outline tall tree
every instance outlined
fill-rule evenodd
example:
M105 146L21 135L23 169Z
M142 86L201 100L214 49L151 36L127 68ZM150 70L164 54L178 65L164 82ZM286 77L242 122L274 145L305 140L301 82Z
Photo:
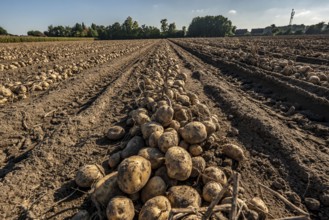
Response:
M4 28L0 26L0 35L7 35L8 34L7 30L4 29Z
M163 19L160 21L161 25L161 29L163 34L167 34L168 28L168 26L167 19Z

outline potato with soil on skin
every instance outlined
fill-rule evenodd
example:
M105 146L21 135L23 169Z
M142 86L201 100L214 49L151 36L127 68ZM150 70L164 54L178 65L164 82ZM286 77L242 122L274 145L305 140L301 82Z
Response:
M120 126L114 126L110 127L106 135L107 138L111 140L118 140L124 137L125 133L125 130Z
M162 178L158 176L151 177L141 192L141 199L144 204L147 200L148 200L156 196L164 195L167 187L166 184Z
M261 213L268 214L269 212L268 208L262 199L258 197L254 197L253 199L249 201L248 205L248 209L249 207L250 209L255 211L259 214Z
M93 164L91 165L86 165L82 167L80 167L76 175L75 180L76 184L81 187L90 187L104 176L105 174L103 167L97 164Z
M114 172L105 176L97 182L93 188L93 193L92 191L91 197L92 201L97 204L101 204L102 206L106 207L110 199L111 199L116 196L122 195L123 193L118 186L117 179L118 172Z
M150 161L152 170L153 169L156 169L163 165L165 159L164 157L164 153L162 153L159 149L149 147L151 148L144 148L139 151L138 155L141 156Z
M127 144L125 148L121 151L121 158L124 158L122 159L135 155L137 155L140 149L141 150L144 146L145 148L145 144L143 138L139 136L134 136Z
M213 134L216 130L216 125L213 121L209 120L206 120L202 122L205 126L206 127L207 135L208 137Z
M154 117L156 121L165 127L169 125L171 122L173 118L174 112L173 108L167 105L162 105L164 106L159 107L155 113Z
M134 207L132 200L126 197L120 196L116 197L115 197L110 200L107 206L106 213L107 219L112 220L133 220L134 216L135 216Z
M150 147L154 148L158 147L158 141L161 136L163 133L163 131L157 131L153 132L150 136L148 140L148 143Z
M190 144L197 144L203 142L207 137L207 133L205 125L200 122L196 121L186 124L183 128L180 128L180 134L184 140L185 141Z
M169 217L171 210L171 205L168 199L164 196L157 196L148 200L143 206L139 214L139 220L165 220L169 219Z
M124 192L128 194L132 194L137 192L139 191L145 186L149 179L151 174L151 162L146 159L140 156L132 156L128 158L127 158L120 163L118 167L118 184L120 189Z
M225 185L227 183L227 179L224 172L218 167L212 166L210 166L205 169L202 176L203 183L206 184L211 181L215 181L223 185Z
M192 157L192 168L191 177L196 177L203 173L206 167L206 162L203 157L199 156L195 157Z
M192 160L190 155L187 151L180 147L176 146L169 148L165 155L165 162L167 169L167 173L169 177L180 181L183 181L189 178L191 174L192 170Z
M201 205L202 200L198 192L193 188L189 186L185 185L180 185L182 186L174 186L169 189L167 194L167 198L168 198L173 208L186 208L190 206L197 208L199 208Z
M178 132L178 131L180 127L180 123L178 121L174 120L172 120L170 124L169 123L168 127L172 128Z
M213 181L211 181L207 183L203 188L202 196L204 200L208 202L212 202L212 201L219 193L222 189L222 185L220 183Z
M222 146L222 153L230 158L240 162L241 161L245 159L244 152L241 147L238 146L234 144L226 144Z
M203 150L201 146L197 144L193 144L195 145L190 145L189 148L189 153L193 156L198 156L202 154L203 152Z
M154 176L158 176L162 178L165 182L168 187L174 186L178 184L177 183L178 181L169 177L167 173L167 169L166 166L163 166L156 170L156 171L154 175Z
M164 131L164 129L162 125L156 122L151 121L151 122L146 123L141 126L142 134L143 134L143 138L146 140L150 137L152 133L158 131L163 133Z
M158 147L162 152L166 153L168 149L174 146L178 146L179 140L178 134L176 130L173 129L169 131L166 131L162 134L158 140Z

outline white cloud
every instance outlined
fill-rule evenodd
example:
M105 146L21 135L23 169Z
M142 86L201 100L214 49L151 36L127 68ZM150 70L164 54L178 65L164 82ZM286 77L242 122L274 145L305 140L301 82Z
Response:
M194 10L190 11L193 13L203 13L207 10L203 9L196 9Z
M231 10L227 12L229 13L228 14L234 15L238 13L237 12L236 10Z

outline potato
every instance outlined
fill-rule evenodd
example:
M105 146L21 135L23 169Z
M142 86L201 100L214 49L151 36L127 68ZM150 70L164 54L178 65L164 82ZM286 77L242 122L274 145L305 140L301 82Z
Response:
M145 140L148 139L153 132L159 131L163 133L164 129L162 125L158 123L154 122L149 122L147 123L146 123L141 126L143 137Z
M122 150L121 155L122 158L126 158L135 155L137 155L140 149L141 150L144 146L145 148L145 144L143 138L139 136L134 136L127 144L125 148Z
M207 183L203 188L202 196L204 200L208 202L212 202L212 201L219 193L222 189L222 185L220 183L213 181L211 181Z
M223 185L225 185L227 183L227 179L224 172L218 167L213 166L209 166L211 167L208 167L204 170L202 178L204 184L205 184L211 181L215 181Z
M185 141L190 144L197 144L202 142L207 139L207 134L206 127L200 122L195 121L187 124L182 128L180 128L180 134L184 140Z
M232 197L226 197L219 203L222 204L232 204ZM245 204L245 202L239 198L237 198L237 202L238 206L244 206Z
M83 187L90 187L100 179L104 176L104 170L102 166L95 164L91 164L93 165L86 165L82 167L80 167L76 175L75 180L78 186Z
M249 201L248 205L248 209L249 207L250 209L255 211L260 214L261 213L265 213L266 215L269 211L268 208L262 199L258 197L254 197L253 199Z
M151 177L141 192L141 199L144 204L147 200L148 200L156 196L164 195L167 187L166 184L162 178L158 176Z
M222 146L222 153L227 156L234 160L241 161L245 159L244 152L241 147L238 146L233 144L226 144Z
M5 87L0 85L0 95L5 97L9 97L13 95L12 91L10 89L6 88Z
M153 132L150 136L148 140L148 143L150 147L154 148L158 147L158 141L160 137L163 133L163 131L157 131Z
M168 187L170 187L176 185L177 185L177 180L170 178L167 173L167 169L166 166L163 166L156 170L156 171L154 175L157 176L161 177L165 182Z
M174 120L173 119L169 125L168 124L169 127L175 129L178 133L178 131L180 127L180 123L178 121Z
M118 140L124 137L125 133L125 130L120 126L114 126L110 127L106 135L108 139L113 140Z
M192 168L191 177L196 177L203 173L206 167L206 163L203 157L199 156L195 157L192 157Z
M110 200L107 206L106 213L107 219L112 220L133 220L135 214L134 210L134 206L132 200L126 197L120 196L116 197L115 197Z
M170 178L176 179L180 181L183 181L189 178L191 174L192 170L192 161L191 157L187 151L180 147L176 146L169 148L165 155L165 162L167 169L167 173Z
M150 117L146 114L142 113L137 114L134 118L133 118L136 123L138 124L136 125L142 125L146 123L151 121Z
M141 131L141 127L138 125L134 125L134 126L130 128L129 133L130 136L140 136L142 135Z
M184 121L188 121L190 119L188 110L181 107L182 108L175 109L174 119L178 121L179 122Z
M138 155L141 156L150 161L152 170L153 169L156 169L163 165L164 161L164 153L162 153L159 149L155 148L144 148L139 151Z
M165 220L169 219L169 215L171 211L171 205L168 199L164 196L157 196L148 200L144 205L141 210L139 214L139 220Z
M171 122L173 118L174 112L173 108L167 105L162 105L164 106L159 107L155 113L155 121L156 121L165 127L169 125Z
M176 100L179 104L180 103L184 106L190 106L191 102L190 104L190 98L186 95L181 95L177 94L176 96Z
M113 154L109 157L108 164L111 168L112 168L116 167L121 161L121 152L118 152Z
M216 125L213 121L209 120L206 120L202 122L205 126L206 127L207 135L208 137L216 131Z
M194 145L190 145L189 148L189 153L193 156L198 156L202 154L203 150L201 146L197 144L192 144Z
M172 129L171 131L164 132L160 137L158 140L158 147L162 152L166 153L169 148L178 145L179 141L178 132L177 134L176 130Z
M173 208L186 208L190 206L197 208L201 207L201 198L198 192L193 188L189 186L183 185L179 186L174 186L169 189L168 192L167 198L168 198Z
M137 192L139 191L145 186L149 179L151 174L151 163L146 159L140 156L132 156L128 158L127 158L120 163L118 167L118 184L120 189L124 192L128 194L132 194Z
M98 181L93 188L93 192L91 196L93 202L97 204L101 204L102 206L106 207L110 199L111 199L116 196L122 195L123 194L119 187L118 188L117 178L118 172L114 172L112 173L107 175Z

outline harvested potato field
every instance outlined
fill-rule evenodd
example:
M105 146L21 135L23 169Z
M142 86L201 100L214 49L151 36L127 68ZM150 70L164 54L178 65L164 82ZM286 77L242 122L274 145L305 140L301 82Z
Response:
M218 219L314 219L329 219L329 42L327 37L242 37L238 38L196 38L149 40L57 42L2 44L0 50L0 119L1 123L0 140L0 219Z

